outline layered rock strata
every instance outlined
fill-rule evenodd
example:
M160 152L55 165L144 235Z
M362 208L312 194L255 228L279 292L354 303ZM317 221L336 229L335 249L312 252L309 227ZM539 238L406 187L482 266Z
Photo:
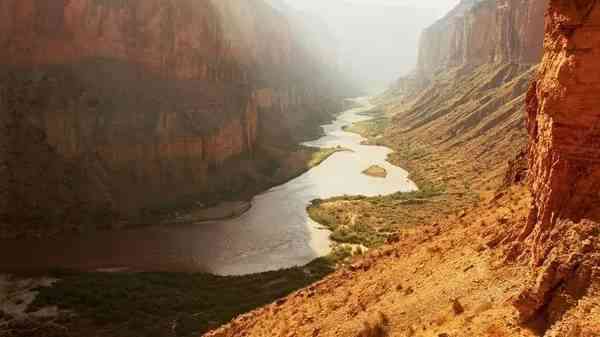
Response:
M423 32L421 39L420 53L417 72L423 79L429 79L437 72L451 67L462 66L477 66L488 63L504 63L535 64L539 62L542 49L543 31L543 14L548 0L463 0L457 7L446 16Z
M474 184L489 187L503 180L506 163L525 146L527 137L524 127L524 109L528 85L542 56L544 10L548 0L489 0L477 1L463 0L447 15L422 33L418 69L409 77L400 79L385 97L390 111L395 112L395 132L404 140L409 139L421 142L443 153L449 153L459 158L466 153L477 160L466 163L467 171L475 171L478 181Z
M529 285L514 302L524 320L535 318L541 311L551 323L558 319L594 281L600 281L600 249L600 130L600 29L600 4L596 1L574 1L552 0L546 17L545 53L537 78L531 86L527 103L529 144L529 186L533 194L533 204L527 225L520 234L519 238L524 244L519 246L530 254L534 277Z
M115 217L136 218L184 201L198 198L213 199L214 194L233 193L251 183L252 172L240 172L240 168L262 167L266 165L257 153L264 144L292 144L295 140L319 131L317 127L336 107L341 91L333 58L309 50L301 23L260 0L241 1L143 0L75 0L69 1L9 0L0 2L0 120L2 124L0 219L3 224L29 224L107 222Z

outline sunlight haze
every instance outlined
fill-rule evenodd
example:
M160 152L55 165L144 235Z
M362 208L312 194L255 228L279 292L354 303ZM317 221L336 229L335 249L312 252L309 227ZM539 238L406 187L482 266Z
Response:
M434 1L412 0L327 0L283 0L287 4L309 16L316 17L326 25L339 44L339 61L342 68L354 81L355 85L369 92L380 91L400 76L410 73L414 68L417 60L419 39L421 32L451 9L459 1L455 0Z
M398 6L422 8L427 8L436 10L443 15L459 2L459 0L345 0L346 2L351 3L364 4L377 5ZM310 8L332 0L284 0L297 8Z

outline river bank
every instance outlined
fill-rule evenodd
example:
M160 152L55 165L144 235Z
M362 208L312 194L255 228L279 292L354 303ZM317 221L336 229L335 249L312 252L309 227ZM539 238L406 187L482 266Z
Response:
M470 171L463 175L451 174L460 167L460 158L450 157L425 144L412 142L398 133L391 133L390 124L393 118L382 110L376 109L366 113L371 119L358 122L349 126L344 130L358 134L365 138L364 144L387 146L394 150L387 158L390 163L407 169L410 173L410 179L416 183L420 190L409 193L395 193L387 195L371 197L361 196L339 196L326 199L315 200L307 209L312 219L322 224L333 232L332 238L336 245L351 244L375 248L387 241L395 241L400 233L408 234L417 231L420 225L436 222L455 213L456 209L463 209L476 206L482 197L487 197L489 193L474 190L469 182L476 172Z
M216 203L210 206L206 206L198 202L192 207L180 210L168 216L160 222L164 224L183 224L187 223L195 224L204 222L230 220L241 216L252 208L252 197L242 200L230 200ZM300 146L299 150L289 155L286 161L289 165L282 165L270 183L270 185L277 186L299 176L320 164L334 154L338 152L352 151L343 147L323 148L319 148L304 146Z
M392 152L390 148L362 144L367 140L356 134L343 131L344 127L373 118L362 114L372 108L367 98L356 101L362 106L341 113L334 122L323 126L324 136L314 141L303 143L302 147L319 148L318 155L311 155L309 161L303 160L304 165L315 165L312 169L287 182L255 197L251 208L235 218L197 223L192 219L173 224L164 224L118 231L103 231L64 236L48 240L29 239L0 241L0 265L5 272L40 272L55 268L84 271L112 269L132 271L179 272L205 272L221 275L243 275L283 269L304 265L317 258L328 255L331 251L329 232L310 219L305 208L313 199L323 199L343 195L361 195L372 197L416 190L416 185L408 179L408 172L387 162L387 158ZM381 166L389 173L385 178L368 177L361 172L373 165ZM231 209L212 211L216 216L231 215ZM239 210L246 210L247 206L232 204Z
M10 329L15 333L37 331L43 336L84 335L103 337L156 336L193 336L225 323L237 315L271 302L323 278L335 270L337 265L347 263L352 252L347 246L337 245L331 250L330 232L310 219L305 208L314 198L356 193L374 196L382 194L414 190L415 185L407 179L408 173L397 167L387 167L389 174L384 179L365 176L361 171L373 165L392 165L383 163L391 150L383 147L363 145L364 138L341 130L346 126L370 118L361 113L366 107L341 115L335 124L323 126L327 134L322 139L302 145L320 148L309 163L313 168L289 182L257 197L255 207L249 208L247 203L237 202L200 210L196 213L183 215L178 223L141 229L120 231L118 237L107 231L108 237L91 236L85 241L79 235L68 240L17 242L26 247L36 245L36 251L46 252L46 256L12 255L10 260L14 268L19 263L30 268L20 272L21 277L11 276L0 294L0 302L21 306L21 314L14 312L0 316L0 332ZM234 252L235 259L217 259L212 263L222 263L221 268L212 269L197 258L216 259L208 251L220 253ZM89 272L64 271L42 272L52 266ZM242 251L235 251L240 239L253 244ZM198 272L198 268L225 274L220 276ZM41 273L41 278L23 277L32 273ZM41 280L49 278L53 280L53 284L40 284ZM37 314L41 310L52 314L40 318ZM106 258L108 251L120 256ZM12 251L3 244L0 251ZM350 187L348 181L356 181ZM252 241L259 236L262 240Z
M238 277L224 277L199 273L142 273L104 272L82 273L57 271L42 277L32 277L0 275L0 337L56 337L83 336L106 337L172 336L191 337L220 326L240 314L272 302L321 279L333 271L336 264L325 257L314 261L305 266L278 271Z

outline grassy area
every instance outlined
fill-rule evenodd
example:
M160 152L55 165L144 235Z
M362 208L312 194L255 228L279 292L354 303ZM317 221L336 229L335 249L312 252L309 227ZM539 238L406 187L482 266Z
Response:
M334 270L335 257L317 259L304 267L253 275L236 277L222 277L206 274L161 273L59 273L55 276L61 280L52 287L39 289L40 293L30 309L35 310L45 306L57 306L62 309L74 311L78 315L62 322L74 335L122 337L155 336L197 336L201 333L225 323L240 314L272 302L312 283L323 278Z
M352 244L363 245L370 248L375 248L385 243L388 237L401 229L411 225L418 225L422 219L422 212L445 198L445 190L427 185L427 189L406 193L395 193L390 195L373 197L357 196L342 196L323 200L319 199L313 200L307 210L311 218L329 229L332 233L330 237L332 241L342 244Z
M352 151L352 150L338 146L334 148L308 148L313 150L312 155L306 166L309 168L313 168L319 165L328 158L335 153L340 152Z
M428 148L420 144L388 144L385 138L379 138L389 125L390 119L379 113L374 119L354 124L346 130L356 132L369 139L369 143L392 147L396 152L391 155L389 159L394 164L407 169L410 173L410 179L420 187L418 191L406 193L395 193L390 195L373 197L357 196L343 196L322 200L314 200L307 210L313 220L325 226L332 231L331 239L339 244L358 244L372 248L384 244L387 238L403 230L431 222L450 213L469 198L464 191L457 193L453 185L451 194L446 179L448 172L444 171L444 163L437 161Z
M391 119L387 117L377 117L367 121L355 123L351 126L344 128L344 131L357 133L362 135L363 137L370 138L376 137L382 135L386 128L390 125Z
M341 243L361 244L372 248L383 244L387 238L401 231L437 221L447 215L478 200L478 196L470 191L466 182L458 176L454 179L449 179L449 175L452 171L446 170L445 161L439 159L426 147L419 144L392 146L397 151L391 155L389 159L392 163L406 169L410 172L410 179L418 185L420 190L407 193L398 192L390 195L373 197L357 196L344 196L336 197L325 200L316 200L309 206L308 211L313 220L322 224L332 231L331 239L336 242ZM381 144L388 146L392 144Z
M326 227L331 231L330 239L335 242L341 244L345 243L348 244L363 245L367 247L375 247L385 243L386 237L382 235L371 227L363 223L354 223L350 224L339 221L339 219L334 212L330 212L328 209L320 207L323 201L319 199L313 201L307 210L311 218L312 219Z

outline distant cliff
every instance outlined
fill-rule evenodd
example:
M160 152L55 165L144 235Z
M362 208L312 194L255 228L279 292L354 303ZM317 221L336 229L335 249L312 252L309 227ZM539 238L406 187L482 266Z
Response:
M467 65L476 66L488 63L509 63L532 64L538 63L541 57L544 28L544 11L548 0L462 0L460 4L446 16L423 32L421 40L419 59L417 73L428 79L438 71L451 67Z
M469 153L476 160L469 163L476 172L485 172L485 180L496 182L504 178L505 165L526 143L524 106L528 85L542 56L544 28L544 13L548 0L463 0L446 16L424 31L421 37L418 65L412 75L401 79L380 99L395 116L395 132L401 132L406 139L418 140L430 144L445 152Z
M165 206L200 197L211 200L211 195L234 192L251 183L240 170L263 163L257 153L264 144L288 144L319 131L317 126L339 107L338 98L345 93L333 56L324 56L308 49L301 22L259 0L240 1L228 0L73 0L69 1L7 0L0 3L0 121L3 130L0 142L1 166L0 219L3 223L45 226L52 223L108 222L116 218L138 218Z

